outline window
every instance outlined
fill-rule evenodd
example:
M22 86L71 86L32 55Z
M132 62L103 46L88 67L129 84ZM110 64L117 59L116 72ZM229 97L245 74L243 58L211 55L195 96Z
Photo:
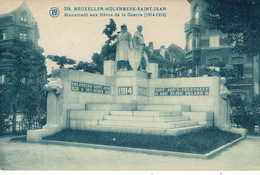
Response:
M222 60L221 57L219 57L215 56L217 57L211 57L206 59L206 64L209 66L214 66L218 65L221 61Z
M195 38L195 49L199 49L199 39L197 35Z
M233 92L234 95L239 96L241 96L239 97L243 100L247 99L247 93L239 92Z
M21 22L22 22L26 23L27 21L27 16L25 12L21 14L21 19L20 17Z
M195 24L198 24L199 22L199 8L200 7L196 6L194 12Z
M192 73L193 69L191 68L187 70L187 76L192 76Z
M243 57L232 57L230 61L232 64L244 64L245 62L245 58Z
M191 60L186 63L186 68L187 68L185 72L187 77L192 77L194 71L192 67L192 61Z
M25 84L26 83L26 79L24 78L22 78L21 81L22 84Z
M19 39L25 41L27 40L27 35L26 31L21 31L19 35Z
M0 40L6 40L7 39L6 32L2 31L0 33L1 37L0 35Z
M254 85L254 92L257 96L259 93L259 85L260 84L256 83Z
M188 33L187 40L187 51L191 51L192 49L193 36L191 32L189 35Z
M243 64L234 64L233 67L234 73L236 77L243 77Z
M5 75L1 75L0 78L0 84L4 84L5 82Z
M209 47L212 48L219 48L220 44L220 40L219 36L215 35L216 36L210 36L209 41Z

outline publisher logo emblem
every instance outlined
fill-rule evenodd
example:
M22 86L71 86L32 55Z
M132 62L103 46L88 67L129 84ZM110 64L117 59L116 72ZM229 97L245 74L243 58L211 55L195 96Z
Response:
M60 13L60 10L56 7L52 7L49 11L50 16L54 18L58 17Z

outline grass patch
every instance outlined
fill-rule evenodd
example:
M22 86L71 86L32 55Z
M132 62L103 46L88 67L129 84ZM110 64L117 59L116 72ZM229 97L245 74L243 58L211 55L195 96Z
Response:
M209 152L232 141L241 137L240 135L220 130L216 128L206 128L195 132L178 136L169 136L147 135L142 134L122 133L109 132L95 131L88 131L73 130L67 129L50 136L43 138L49 140L53 140L73 142L87 143L94 144L109 145L126 147L137 148L151 149L169 151L179 152L192 153L204 154Z

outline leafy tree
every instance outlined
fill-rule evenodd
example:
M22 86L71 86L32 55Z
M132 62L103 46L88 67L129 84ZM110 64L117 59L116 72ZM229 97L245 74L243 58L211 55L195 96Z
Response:
M112 19L110 19L110 23L106 25L105 29L103 30L103 34L105 34L108 38L108 39L103 46L101 50L101 54L100 55L103 59L104 60L115 60L116 56L116 45L112 42L116 39L117 35L115 33L117 29L115 21Z
M251 114L255 122L255 125L256 123L259 127L259 132L260 130L260 95L256 95L258 96L253 97L251 104L251 105L250 108L251 106L250 112L251 110Z
M96 53L95 52L92 56L92 60L94 64L95 73L96 72L97 72L101 74L103 74L103 68L104 60L100 54Z
M38 51L34 48L20 47L7 47L5 48L1 48L0 53L0 58L4 58L10 60L14 63L10 68L7 73L7 79L6 86L11 92L10 99L12 100L13 124L13 132L16 132L16 114L19 107L24 114L24 118L31 117L27 113L29 110L35 117L39 110L43 108L43 106L39 105L38 101L41 101L42 95L44 91L43 87L46 82L46 72L45 57ZM30 101L28 99L29 96L34 96L34 100ZM10 106L7 103L6 106Z
M72 65L76 63L76 61L70 58L67 58L67 56L62 56L52 55L48 55L47 58L48 58L54 62L56 62L57 65L59 65L59 68L64 68L65 65Z
M238 128L240 127L245 128L247 129L249 133L253 133L255 127L256 121L254 117L255 114L257 114L252 111L254 111L252 103L250 104L245 100L242 99L240 95L236 94L232 94L230 97L231 114L230 115L231 122L236 124Z
M88 63L90 62L85 62L81 61L76 65L73 67L73 69L78 70L82 70L86 72L95 73L103 74L103 65L104 61L102 57L98 53L94 53L92 56L92 62Z
M77 65L74 66L74 69L77 70L83 70L85 72L95 73L94 63L92 63L80 61Z
M219 72L218 67L210 67L206 66L202 68L200 72L202 74L200 75L214 76L220 76L220 70Z
M31 88L30 87L31 91L32 92L24 94L23 98L28 100L24 100L21 106L22 106L23 110L24 117L23 120L26 123L28 123L28 129L32 129L32 125L35 123L39 123L41 126L45 124L44 121L45 119L46 121L47 101L47 94L45 90L39 86L38 89L35 87Z
M184 63L186 62L177 62L175 63L174 64L174 69L173 73L175 76L176 77L188 77L192 76L189 72L190 69L192 69L192 64L190 62Z
M235 51L239 53L243 53L251 55L255 55L260 53L260 20L260 1L252 0L206 0L208 8L203 16L204 22L208 25L210 29L217 29L225 33L229 34L229 38L230 38L235 47L234 46Z
M1 136L4 132L6 128L7 130L10 126L11 120L10 122L10 117L12 114L12 101L10 97L11 96L11 92L7 87L6 89L6 84L5 86L4 84L0 86L0 119L0 134Z
M246 114L245 108L246 104L244 100L243 101L240 95L238 95L234 94L230 96L230 100L231 114L230 113L231 122L237 124L237 127L245 127L246 120L245 122L245 120L247 115Z

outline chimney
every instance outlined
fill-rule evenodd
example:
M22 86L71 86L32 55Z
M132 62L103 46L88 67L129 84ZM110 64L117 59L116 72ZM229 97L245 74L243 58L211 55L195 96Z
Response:
M164 45L163 44L160 48L160 55L165 58L165 56L166 50Z
M148 49L150 52L154 53L154 47L153 42L149 42Z

